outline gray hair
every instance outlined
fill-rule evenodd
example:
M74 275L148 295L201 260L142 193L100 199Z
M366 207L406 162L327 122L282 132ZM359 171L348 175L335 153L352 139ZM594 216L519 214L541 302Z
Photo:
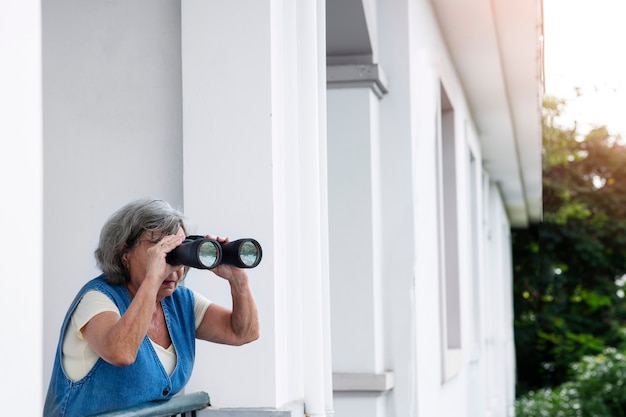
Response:
M107 282L113 285L121 285L130 280L129 272L123 261L123 254L135 246L146 232L150 233L150 240L156 242L166 235L177 233L180 226L187 235L187 228L185 224L186 219L182 212L175 209L168 203L162 200L148 199L140 199L129 203L111 215L101 230L98 248L94 252L97 264L105 275Z

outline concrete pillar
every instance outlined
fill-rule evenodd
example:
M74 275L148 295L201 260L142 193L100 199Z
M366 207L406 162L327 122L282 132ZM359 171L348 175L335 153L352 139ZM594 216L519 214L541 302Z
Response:
M188 390L208 390L215 407L281 407L287 403L304 399L306 414L323 416L331 406L326 395L330 369L324 347L327 342L325 312L328 306L325 288L328 277L325 261L327 226L325 203L325 91L324 62L323 45L324 2L302 4L284 0L215 2L182 0L183 119L184 199L186 213L197 222L199 233L210 233L233 238L254 237L263 245L264 257L260 266L250 271L252 288L257 300L261 324L261 337L257 342L238 348L199 343L196 367ZM194 271L188 278L188 286L197 288L215 301L230 305L228 285L205 271Z
M381 69L374 65L329 66L328 73L331 88L328 92L329 181L329 212L330 226L333 369L335 377L335 403L338 414L370 416L384 416L383 395L392 385L392 374L385 374L382 291L382 238L381 233L378 101L386 89Z

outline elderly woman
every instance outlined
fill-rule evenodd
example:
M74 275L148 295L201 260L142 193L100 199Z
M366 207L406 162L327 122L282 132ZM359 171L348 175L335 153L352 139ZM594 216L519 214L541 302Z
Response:
M229 282L232 296L232 310L214 303L189 288L179 286L189 267L169 265L165 255L181 244L187 232L183 214L161 200L139 200L125 206L111 216L102 229L98 248L95 252L97 263L103 274L87 283L79 292L70 307L63 323L44 410L45 417L68 417L89 415L138 404L147 401L168 399L183 389L191 376L195 355L195 338L230 345L241 345L255 340L260 336L256 305L249 286L246 270L221 263L211 271ZM224 244L229 239L215 238Z

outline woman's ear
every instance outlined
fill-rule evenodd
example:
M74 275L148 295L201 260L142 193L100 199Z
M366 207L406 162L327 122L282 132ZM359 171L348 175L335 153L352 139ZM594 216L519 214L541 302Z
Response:
M123 252L121 258L122 262L126 269L128 269L129 265L128 264L128 256L129 250L128 245L125 245L123 249Z

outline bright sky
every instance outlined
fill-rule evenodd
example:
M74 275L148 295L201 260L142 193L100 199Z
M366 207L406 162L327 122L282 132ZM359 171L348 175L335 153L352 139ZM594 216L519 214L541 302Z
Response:
M546 85L546 93L564 99L570 100L566 106L568 120L576 120L582 134L586 133L591 126L605 125L611 134L620 134L626 139L626 0L543 0L544 14L544 58ZM581 97L575 99L577 86L580 90Z

